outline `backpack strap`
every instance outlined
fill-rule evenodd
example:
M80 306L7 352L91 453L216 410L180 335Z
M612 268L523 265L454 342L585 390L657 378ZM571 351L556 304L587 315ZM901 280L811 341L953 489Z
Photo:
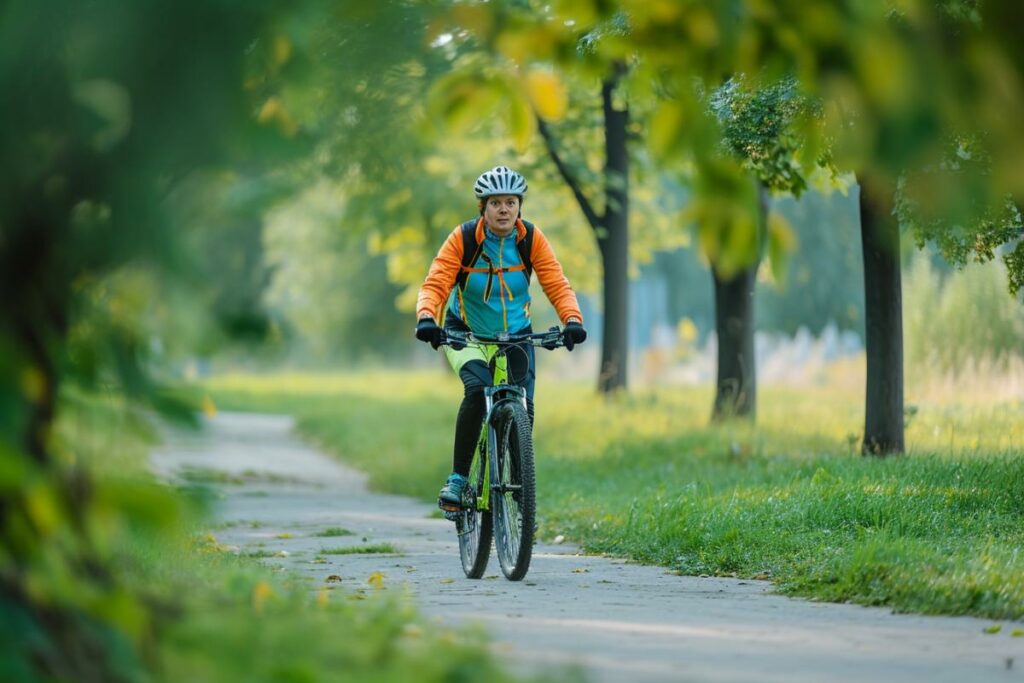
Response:
M456 279L456 283L460 291L464 291L466 286L470 269L477 260L481 254L483 245L476 238L476 229L479 219L471 219L460 225L463 244L463 254L461 263L461 267Z
M456 279L456 283L460 291L464 291L467 283L469 274L473 272L496 272L492 264L488 263L488 268L476 268L472 267L482 255L483 243L476 240L476 235L479 219L471 219L460 225L463 244L463 253L460 270ZM530 257L532 249L534 231L534 224L523 219L526 235L516 244L523 267L513 266L502 270L508 271L525 270L525 274L528 281L532 278L532 262Z
M517 247L522 263L525 268L525 273L528 281L532 278L532 262L530 257L532 250L533 239L535 230L533 223L523 220L523 223L526 228L526 233L523 239L517 243Z

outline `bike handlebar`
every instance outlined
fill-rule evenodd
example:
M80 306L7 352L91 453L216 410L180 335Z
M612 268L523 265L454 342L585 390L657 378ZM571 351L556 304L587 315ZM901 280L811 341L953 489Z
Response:
M551 350L564 346L563 330L555 325L545 332L533 333L514 334L503 332L495 336L478 335L472 332L462 334L452 331L445 331L440 345L453 345L452 342L463 345L472 344L521 345L526 344Z

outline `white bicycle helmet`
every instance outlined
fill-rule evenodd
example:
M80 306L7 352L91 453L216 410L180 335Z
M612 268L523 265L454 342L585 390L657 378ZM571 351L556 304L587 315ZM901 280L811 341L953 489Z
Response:
M518 195L521 199L527 190L527 185L522 175L504 166L496 166L496 167L480 175L474 185L475 196L480 199L495 195Z

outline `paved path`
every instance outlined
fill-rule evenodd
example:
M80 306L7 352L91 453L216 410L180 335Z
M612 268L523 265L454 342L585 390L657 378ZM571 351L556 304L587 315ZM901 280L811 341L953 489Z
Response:
M527 581L512 584L501 577L493 552L486 578L474 582L462 576L452 524L432 517L433 506L402 497L368 493L364 476L295 439L290 418L263 415L221 414L199 434L172 433L152 458L156 469L172 477L188 468L228 473L235 482L218 484L217 518L227 526L215 533L219 541L246 551L287 552L264 561L312 575L318 584L339 576L342 589L373 591L367 580L375 571L382 574L384 590L405 590L428 617L445 617L465 623L481 623L496 639L495 650L526 671L579 665L593 681L863 681L874 683L893 681L1024 681L1024 638L1009 635L1023 624L1006 624L998 635L985 634L986 620L895 615L884 609L810 602L774 595L768 582L674 576L661 568L639 566L619 560L579 555L574 546L537 544ZM330 555L321 549L391 543L400 555ZM316 535L333 526L352 530L353 536L322 537Z

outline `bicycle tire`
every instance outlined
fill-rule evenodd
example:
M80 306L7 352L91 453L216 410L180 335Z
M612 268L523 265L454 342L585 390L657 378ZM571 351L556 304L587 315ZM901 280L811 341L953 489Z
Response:
M487 457L485 449L481 448L474 459L469 475L470 486L463 509L456 521L456 529L458 536L461 563L466 577L472 579L480 579L484 575L489 559L493 534L492 513L488 510L479 510L477 503L479 493L488 484L484 480L483 460Z
M513 581L521 580L526 576L531 561L535 527L536 502L535 497L535 476L531 426L525 409L519 402L502 405L495 424L497 439L498 482L499 490L492 492L493 527L495 544L502 571L506 578Z

